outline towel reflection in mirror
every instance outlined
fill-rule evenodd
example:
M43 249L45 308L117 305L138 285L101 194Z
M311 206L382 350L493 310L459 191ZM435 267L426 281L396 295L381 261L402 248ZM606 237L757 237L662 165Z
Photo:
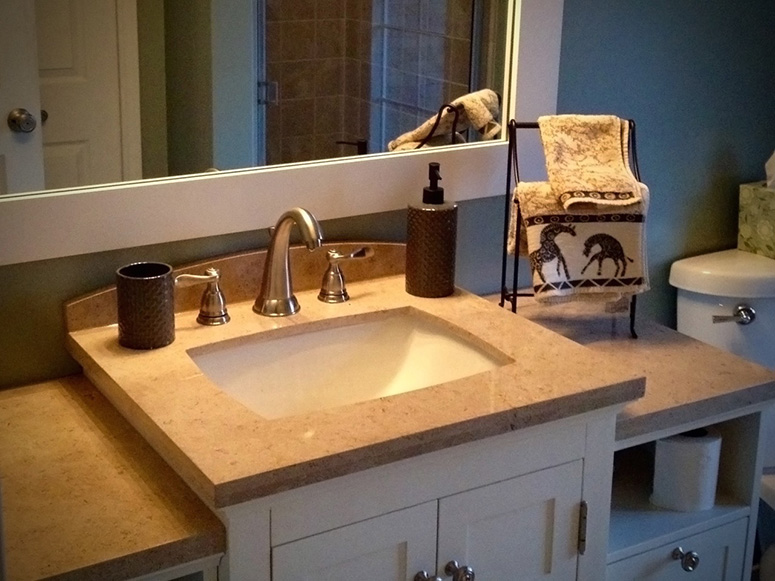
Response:
M501 126L498 121L501 107L501 96L491 89L483 89L454 99L451 103L442 105L438 114L431 117L415 129L401 135L388 143L388 151L399 151L467 142L462 132L470 128L478 131L480 140L490 140L500 136Z

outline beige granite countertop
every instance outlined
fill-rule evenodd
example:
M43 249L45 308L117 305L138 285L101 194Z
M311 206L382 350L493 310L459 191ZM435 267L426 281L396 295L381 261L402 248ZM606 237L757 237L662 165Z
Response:
M216 265L228 274L224 285L237 302L229 305L233 323L210 329L194 324L197 292L187 289L177 297L176 342L165 348L148 352L128 351L117 344L114 296L109 289L68 305L69 347L90 377L163 457L212 507L220 507L457 444L629 401L617 420L616 439L622 445L731 411L764 404L775 398L775 373L662 326L638 320L639 340L630 339L626 315L601 313L599 307L574 303L547 308L521 298L518 316L461 290L444 299L419 299L403 292L402 245L381 245L377 279L369 280L375 264L355 264L349 289L353 300L343 305L325 305L316 300L315 280L323 264L320 254L311 259L294 249L302 270L301 313L291 318L269 319L252 314L252 299L264 255L260 252L220 259ZM224 550L224 527L86 379L73 377L0 393L0 407L7 443L25 435L22 446L0 448L6 519L7 560L12 580L53 576L82 579L137 575ZM307 323L326 326L394 309L415 309L489 343L514 362L494 371L401 395L288 418L266 421L216 388L185 355L188 348L267 331L290 335ZM74 502L84 519L67 518ZM58 481L67 484L67 495L51 486Z
M296 293L303 310L290 318L265 318L252 313L252 301L239 302L228 307L233 321L224 326L206 328L195 323L196 312L188 311L176 314L176 341L165 348L144 352L119 347L115 324L70 332L67 345L90 378L196 492L214 507L222 507L447 447L637 399L644 394L644 377L625 366L612 365L609 359L463 290L443 299L421 299L405 293L403 276L398 275L347 284L352 300L335 306L318 302L316 289ZM302 415L271 420L264 419L221 391L202 373L185 352L198 346L272 330L280 335L293 333L307 323L338 326L344 318L357 318L392 309L415 309L466 335L477 337L512 359L513 363L473 376L403 394Z
M109 403L84 377L76 376L0 391L0 468L7 572L9 580L18 581L48 578L87 580L129 578L225 552L225 527Z
M644 397L628 404L617 418L616 439L620 448L631 442L648 440L653 433L679 431L697 422L775 400L775 372L654 322L636 319L637 340L630 337L627 313L615 314L601 312L600 305L577 303L542 306L529 299L521 299L518 308L519 314L600 354L606 355L611 363L646 377L646 393Z

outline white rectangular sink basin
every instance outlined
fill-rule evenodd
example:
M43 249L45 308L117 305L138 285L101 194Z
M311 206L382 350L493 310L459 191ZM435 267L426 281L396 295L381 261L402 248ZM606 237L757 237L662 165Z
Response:
M475 338L464 336L464 332L414 309L402 309L356 320L345 318L338 322L326 321L324 325L311 323L302 327L290 327L192 349L187 352L199 368L221 389L263 417L273 419L336 407L416 390L487 371L512 362L509 357Z

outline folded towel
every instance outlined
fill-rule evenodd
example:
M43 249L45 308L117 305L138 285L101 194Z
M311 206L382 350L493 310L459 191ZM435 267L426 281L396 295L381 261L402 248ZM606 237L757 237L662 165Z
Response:
M543 302L563 302L573 300L593 300L610 302L649 290L645 235L645 221L648 205L648 188L643 184L638 184L640 201L621 208L602 207L589 204L574 207L573 213L568 213L555 196L548 182L519 182L514 191L515 200L519 202L525 236L533 277L533 289L536 300ZM513 253L517 247L512 224L509 239L509 251ZM511 222L515 222L514 211Z
M455 98L450 104L458 113L457 130L462 131L468 128L472 127L481 133L484 139L493 139L499 134L501 127L497 120L500 110L500 98L497 93L489 89L484 89ZM404 134L389 142L387 151L394 151L408 149L415 149L432 131L437 119L438 115L434 115L417 128ZM448 136L440 141L426 143L425 146L442 145L448 145L454 119L454 113L445 107L441 114L441 118L434 132L434 138L441 136Z
M450 145L450 135L435 135L427 141L422 147L436 147ZM417 149L421 145L422 140L418 141L406 141L401 143L389 151L400 151ZM462 134L455 132L455 144L465 143L466 142ZM392 144L396 142L391 142Z
M539 117L538 122L545 154L548 178L555 195L566 210L577 203L592 203L598 205L628 205L640 202L640 187L630 168L628 157L629 123L613 115L559 115Z

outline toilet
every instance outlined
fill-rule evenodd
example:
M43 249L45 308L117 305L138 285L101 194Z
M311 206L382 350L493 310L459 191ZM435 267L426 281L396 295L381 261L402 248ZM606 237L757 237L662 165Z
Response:
M669 281L677 289L677 331L735 354L771 369L775 369L775 260L748 252L732 249L680 260L672 264ZM765 546L775 542L775 431L775 411L771 410L763 414L764 430L763 457L764 474L761 485L761 498L769 507L762 507L759 523L760 533ZM775 544L762 559L762 567L775 567ZM762 579L775 578L774 572L769 574Z

